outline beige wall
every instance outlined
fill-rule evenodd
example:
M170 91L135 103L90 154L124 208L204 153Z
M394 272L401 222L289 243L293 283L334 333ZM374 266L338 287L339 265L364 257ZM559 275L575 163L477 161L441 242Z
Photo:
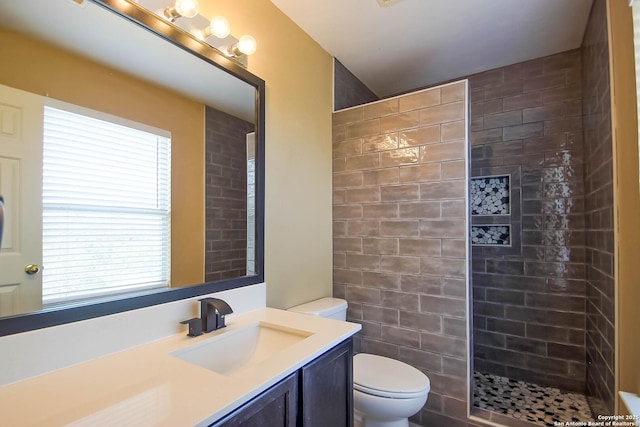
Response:
M258 44L258 51L249 58L249 70L266 81L266 187L265 274L267 286L267 306L285 308L313 299L330 295L332 283L331 171L332 57L268 0L217 0L201 2L201 13L205 16L224 15L229 19L233 35L238 36L246 33L254 36Z
M617 206L616 243L616 267L618 314L617 321L618 368L616 373L618 390L640 393L640 373L638 369L638 360L640 360L640 341L637 336L640 325L640 311L637 306L640 301L640 238L640 205L637 118L632 15L628 2L609 0L608 4L611 69L612 122L613 126L614 166L615 179L614 186L615 202Z
M175 93L116 71L39 41L24 38L16 33L0 30L0 57L7 58L0 67L0 83L9 86L143 123L170 131L172 136L172 286L184 286L203 282L204 248L204 169L204 106Z

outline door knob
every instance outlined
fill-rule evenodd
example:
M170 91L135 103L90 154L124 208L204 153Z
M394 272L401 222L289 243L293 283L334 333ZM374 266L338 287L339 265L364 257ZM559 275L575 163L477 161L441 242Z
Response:
M26 265L24 270L27 274L32 275L36 274L40 271L40 267L38 265L30 264L28 265Z

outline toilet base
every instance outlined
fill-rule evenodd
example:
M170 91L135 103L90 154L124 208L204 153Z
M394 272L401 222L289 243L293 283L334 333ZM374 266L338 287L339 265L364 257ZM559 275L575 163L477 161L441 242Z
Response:
M365 418L362 414L357 411L354 411L354 427L411 427L407 418L392 421L386 420L378 420L370 418Z

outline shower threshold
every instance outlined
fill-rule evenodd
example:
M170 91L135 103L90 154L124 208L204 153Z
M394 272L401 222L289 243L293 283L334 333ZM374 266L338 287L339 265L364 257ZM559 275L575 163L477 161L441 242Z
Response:
M525 422L535 425L544 426L551 426L566 425L571 422L582 422L586 424L593 419L586 397L582 394L573 392L565 392L553 387L544 387L534 384L499 376L474 372L474 407L484 410L504 415L501 419L508 421L507 417L514 419L513 425L521 426Z

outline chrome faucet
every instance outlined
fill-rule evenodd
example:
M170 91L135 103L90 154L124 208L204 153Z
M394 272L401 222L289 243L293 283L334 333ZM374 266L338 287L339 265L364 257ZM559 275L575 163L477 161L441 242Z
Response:
M217 330L225 327L225 316L234 312L229 305L223 300L215 298L204 298L199 300L201 304L201 310L200 308L201 318L194 318L180 322L182 324L187 324L189 329L188 331L188 335L193 337Z

